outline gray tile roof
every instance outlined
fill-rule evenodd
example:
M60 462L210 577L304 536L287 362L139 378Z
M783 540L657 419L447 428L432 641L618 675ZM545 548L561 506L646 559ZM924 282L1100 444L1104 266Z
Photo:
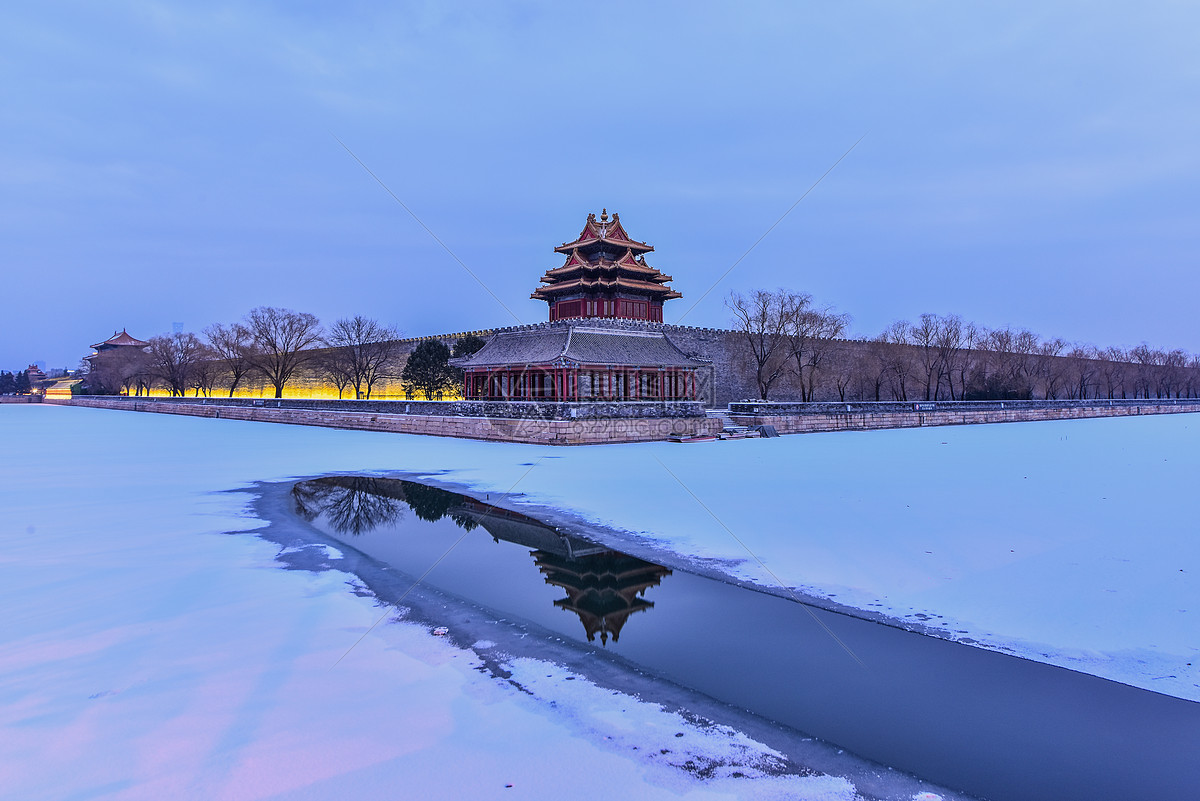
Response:
M566 325L529 330L501 332L493 336L482 349L468 357L450 360L452 364L461 367L490 367L517 364L521 365L550 363L562 355L567 343L570 329Z
M689 357L677 348L660 332L635 333L578 327L573 330L565 357L582 364L687 367L698 366L702 363Z
M463 368L480 367L520 366L552 363L560 359L586 365L662 367L697 367L708 363L685 355L659 330L635 330L591 326L585 321L573 321L567 324L550 324L542 328L496 333L481 350L469 357L452 360L452 364Z

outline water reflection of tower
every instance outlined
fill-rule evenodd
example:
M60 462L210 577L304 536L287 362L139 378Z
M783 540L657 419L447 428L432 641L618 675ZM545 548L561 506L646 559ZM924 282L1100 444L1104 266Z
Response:
M651 608L655 605L642 597L647 589L658 585L664 577L672 573L669 569L614 551L607 551L571 559L538 549L532 553L546 583L565 589L568 597L554 602L556 606L573 612L579 616L590 642L599 633L602 644L606 644L609 636L617 643L622 628L629 616L636 612Z

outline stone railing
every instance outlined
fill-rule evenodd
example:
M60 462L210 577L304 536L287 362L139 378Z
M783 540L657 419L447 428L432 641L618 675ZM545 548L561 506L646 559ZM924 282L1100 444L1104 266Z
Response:
M942 401L831 403L780 403L747 401L729 404L729 417L736 424L749 426L772 425L778 433L801 433L1008 422L1018 422L1192 412L1200 412L1200 399L1090 399L1058 401Z
M557 402L468 400L446 401L285 399L106 396L80 396L100 398L117 403L154 403L220 407L239 407L447 417L473 417L527 420L642 419L704 417L704 406L696 401Z
M730 414L834 414L954 411L982 411L1023 409L1094 408L1112 408L1126 406L1163 406L1200 404L1200 399L1108 399L1052 400L911 401L847 402L791 402L745 401L729 403Z

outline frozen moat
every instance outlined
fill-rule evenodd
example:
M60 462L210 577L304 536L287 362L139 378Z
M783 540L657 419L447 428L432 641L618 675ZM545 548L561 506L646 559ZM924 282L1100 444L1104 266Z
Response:
M988 799L1185 798L1200 781L1200 705L1079 673L843 615L653 563L475 499L405 480L345 476L306 481L288 487L297 514L311 525L312 541L363 554L352 569L383 602L410 601L413 582L477 608L502 626L488 630L502 649L505 626L512 637L589 650L609 682L619 684L621 671L642 672L923 779ZM459 614L452 629L472 641L478 620Z

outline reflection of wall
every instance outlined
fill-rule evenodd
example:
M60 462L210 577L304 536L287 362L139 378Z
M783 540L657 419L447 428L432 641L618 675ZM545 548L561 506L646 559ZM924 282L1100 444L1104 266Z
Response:
M533 556L547 583L565 589L567 597L554 602L557 607L576 613L583 624L588 641L593 641L598 633L603 644L607 644L609 636L616 643L624 626L631 614L651 608L655 605L643 597L646 590L659 584L663 577L672 574L669 569L614 551L606 551L573 559L543 551L534 551Z

